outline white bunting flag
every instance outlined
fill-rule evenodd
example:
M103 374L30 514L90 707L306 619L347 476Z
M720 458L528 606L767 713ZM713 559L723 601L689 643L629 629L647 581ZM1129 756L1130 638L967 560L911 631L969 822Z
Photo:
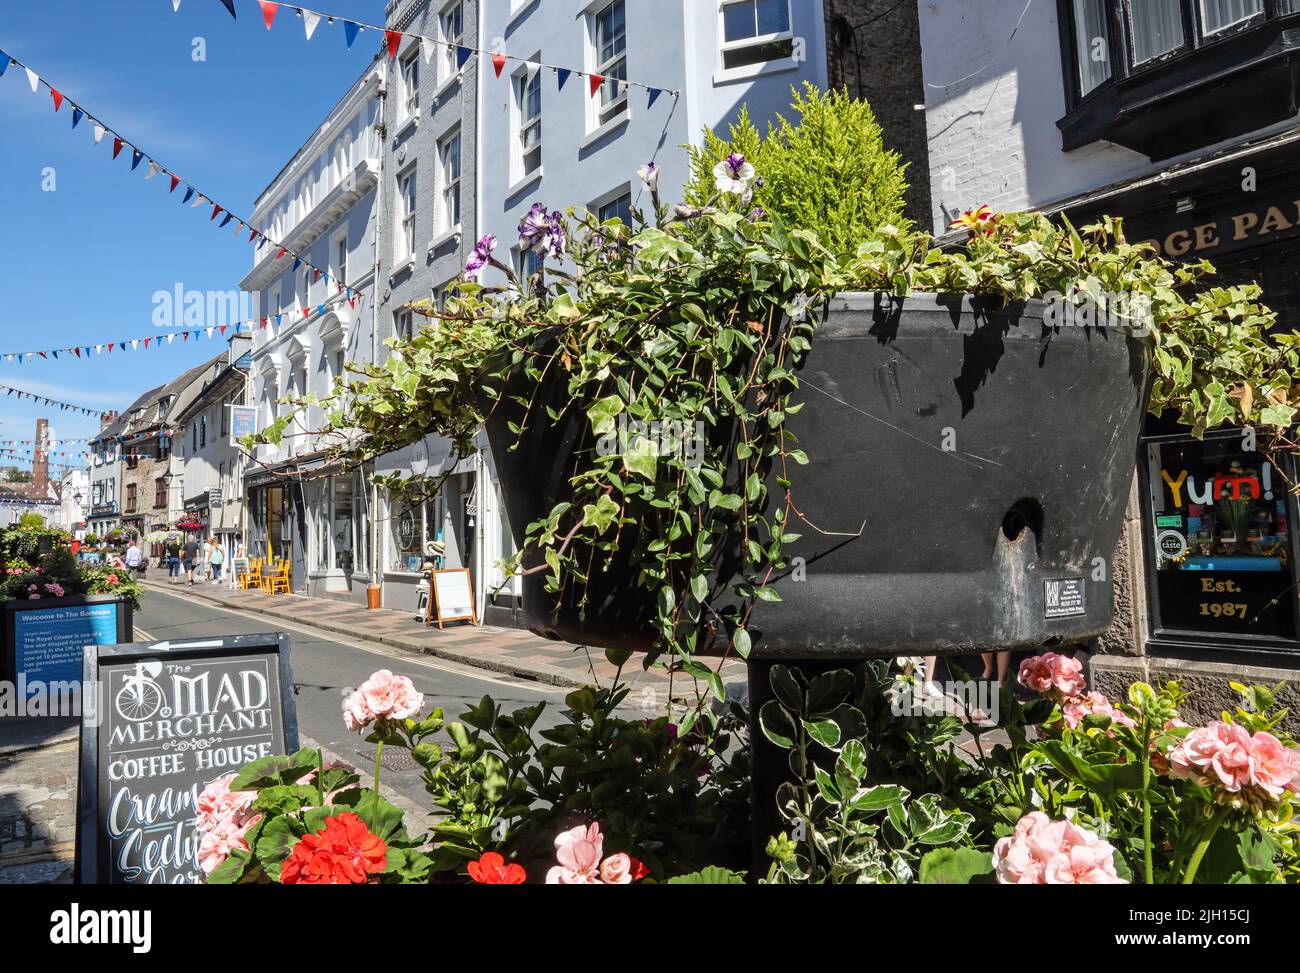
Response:
M149 170L145 178L146 182L156 176L162 171L162 167L157 163L151 160L149 164Z
M206 330L206 336L210 339L212 338L215 328L210 325Z
M420 37L420 46L423 57L426 64L431 62L434 52L434 44L432 40L425 37Z
M173 4L174 12L178 12L182 0L172 0Z
M536 75L541 70L541 64L533 61L525 61L526 78L526 82L530 83Z
M40 80L37 74L30 68L24 68L33 94L37 93L39 81Z
M130 342L133 351L138 350L139 339L132 339Z
M310 40L321 18L321 15L304 9L302 12L307 39Z
M93 124L94 140L95 144L99 144L102 140L106 132L106 127L97 122Z
M195 199L193 203L191 204L191 208L197 208L205 202L207 202L206 198L201 194L197 194Z
M166 340L169 345L174 341L175 334L169 332L166 336Z

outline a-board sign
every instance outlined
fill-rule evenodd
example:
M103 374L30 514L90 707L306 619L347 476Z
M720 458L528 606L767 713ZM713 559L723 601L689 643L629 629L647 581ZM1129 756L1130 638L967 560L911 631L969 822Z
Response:
M82 678L90 683L102 682L99 708L83 717L81 729L76 870L78 882L90 884L195 884L202 881L195 819L199 795L208 783L265 756L298 750L289 635L271 634L86 647Z
M131 601L112 595L88 595L72 597L0 602L3 651L0 655L0 676L23 688L22 696L43 695L52 685L75 683L82 679L82 650L86 645L128 643L134 638Z
M471 578L469 569L448 569L431 571L432 596L429 603L428 626L437 623L440 629L448 621L468 620L477 625Z

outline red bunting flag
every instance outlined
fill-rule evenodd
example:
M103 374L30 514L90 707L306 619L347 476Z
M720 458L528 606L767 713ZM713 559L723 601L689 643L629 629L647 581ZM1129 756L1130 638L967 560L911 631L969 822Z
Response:
M385 32L390 59L395 58L402 38L402 32L387 30Z
M227 326L226 325L222 325L219 330L221 335L224 336L225 331L227 330Z
M276 258L278 260L286 255L287 251L284 247L280 247L279 251Z
M214 203L213 209L212 213L210 217L210 221L215 219L223 210L223 207Z
M500 79L503 70L508 60L506 55L501 53L494 53L491 58L495 71L496 77Z
M590 95L594 97L606 80L604 76L599 74L593 74L589 76L590 90Z
M270 0L258 0L263 13L267 29L270 30L279 8L279 4Z
M321 272L318 268L313 268L314 271L313 282L315 282L319 280Z
M122 150L124 143L120 137L114 137L113 159L115 160Z
M145 338L144 341L144 346L147 351L149 344L149 342L153 339L149 338Z
M60 92L52 87L50 87L50 91L54 104L56 113L60 110L64 97Z
M169 192L174 192L180 182L180 178L172 173L171 178L171 183Z
M267 318L262 318L261 321L261 328L264 329L267 327Z
M257 239L258 233L257 229L253 229L250 235L249 242L251 243Z
M182 332L183 338L183 343L187 341L191 332L187 331Z

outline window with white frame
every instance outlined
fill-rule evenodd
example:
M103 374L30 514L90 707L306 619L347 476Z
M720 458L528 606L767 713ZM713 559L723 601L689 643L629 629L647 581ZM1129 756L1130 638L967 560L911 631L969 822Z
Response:
M625 191L619 195L601 204L597 207L598 220L602 223L615 219L622 221L626 226L631 227L632 223L631 214L631 196L630 191Z
M441 176L440 197L439 227L442 232L450 231L461 223L460 189L461 175L461 136L458 129L438 142L438 156Z
M593 14L592 35L594 50L594 73L604 76L605 80L600 89L597 116L597 126L606 125L628 110L627 89L626 20L624 0L616 0Z
M724 0L721 7L722 27L722 65L725 70L792 58L794 45L789 0Z
M514 250L514 265L516 274L525 285L542 266L543 260L537 249L526 249L517 246Z
M398 206L399 221L396 248L396 259L400 262L411 258L415 251L415 227L417 202L416 191L417 167L413 165L399 175L397 180L399 201Z
M515 89L518 123L518 136L515 171L518 178L524 178L539 170L542 164L542 119L541 115L542 99L541 71L518 75L515 80Z
M443 42L440 80L445 81L457 73L457 46L463 44L464 36L464 7L463 0L457 0L442 9L440 16L440 24L441 38Z
M409 52L401 59L400 66L399 103L399 119L403 122L419 114L420 48L416 43Z
M396 337L408 340L414 336L414 313L409 309L403 308L394 312L394 333Z
M339 286L348 286L348 268L347 264L348 258L348 239L346 232L335 238L334 247L333 276Z

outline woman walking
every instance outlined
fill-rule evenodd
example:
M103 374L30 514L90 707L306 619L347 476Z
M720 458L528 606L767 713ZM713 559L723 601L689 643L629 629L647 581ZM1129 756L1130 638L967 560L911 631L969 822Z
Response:
M210 551L209 560L211 572L211 584L221 584L222 569L224 562L224 551L218 538L213 537L210 542Z

